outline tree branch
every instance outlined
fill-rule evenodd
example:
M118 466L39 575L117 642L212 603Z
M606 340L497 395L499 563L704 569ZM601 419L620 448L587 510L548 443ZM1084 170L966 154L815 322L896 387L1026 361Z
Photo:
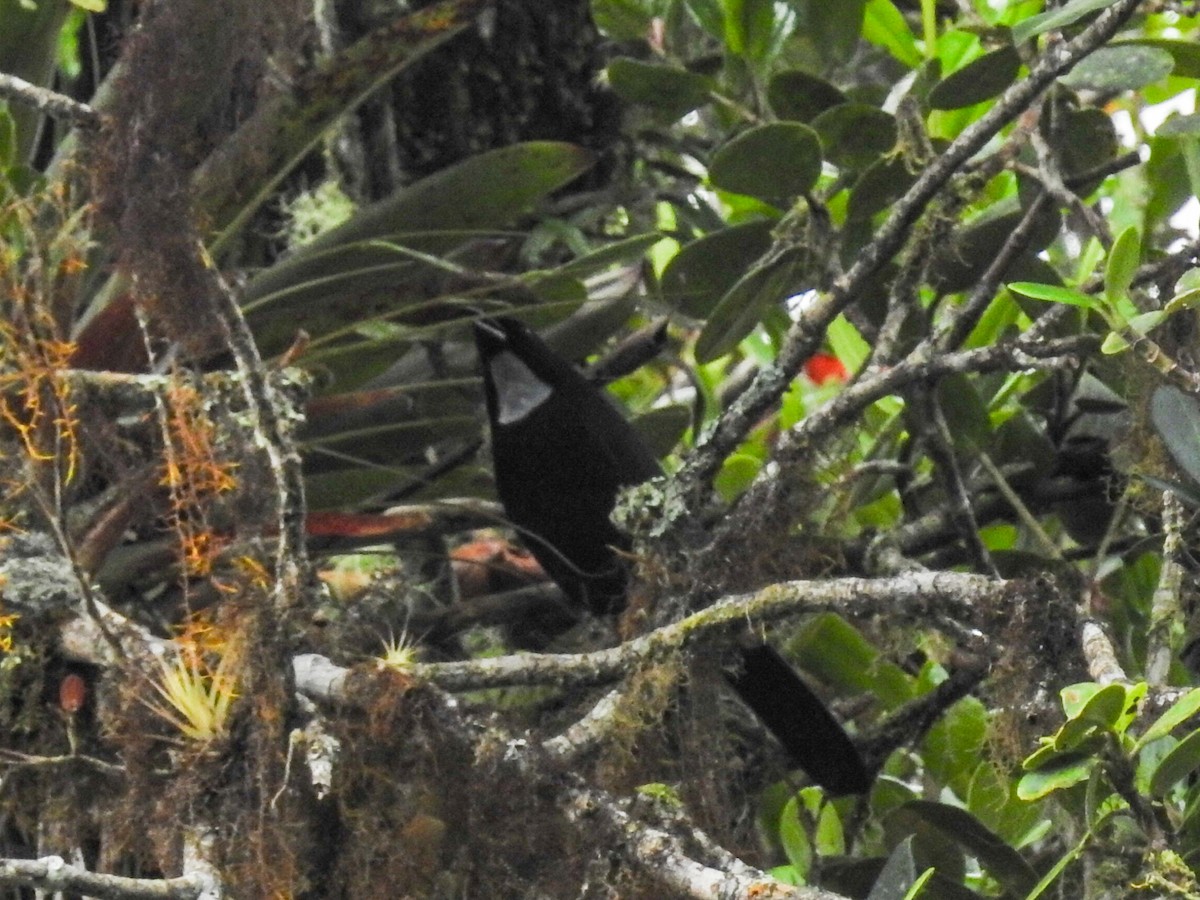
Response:
M445 730L488 760L485 764L506 772L529 791L553 796L556 807L593 843L604 845L606 853L619 858L644 875L683 897L710 900L714 897L751 898L762 900L846 900L840 895L809 887L793 888L772 880L767 874L720 854L724 870L694 859L687 849L689 840L634 818L626 809L627 804L605 791L588 786L579 776L561 769L543 746L520 739L498 739L493 732L483 737L464 720L455 699L428 685L421 690ZM356 696L351 670L339 668L323 657L311 655L296 659L295 675L297 688L317 701L358 705L370 702L367 698ZM687 827L688 839L695 838L694 829ZM700 845L712 845L706 837Z
M201 900L206 896L216 898L216 894L207 894L203 879L193 876L164 879L146 879L94 873L67 863L59 856L50 856L39 859L0 859L0 885L15 887L29 887L48 892L68 892L82 894L102 900Z
M0 97L6 97L33 107L40 112L53 118L68 122L77 127L87 130L96 130L101 124L101 116L96 110L67 96L31 83L11 74L0 73Z
M787 582L770 586L754 593L728 597L701 611L612 648L577 654L513 654L508 656L414 666L412 675L449 691L550 684L584 686L606 683L622 678L636 667L666 658L715 635L736 633L750 625L756 628L803 613L832 609L853 617L867 617L885 612L892 618L931 621L940 614L975 625L981 610L994 608L1020 588L1020 582L1000 581L974 574L915 571L880 579L851 578ZM305 673L305 680L329 681L328 690L339 691L346 670L323 670L320 657L311 654L296 657L294 665Z
M712 476L753 426L777 401L822 339L829 322L860 295L871 276L898 251L909 236L913 224L948 180L1004 126L1030 106L1054 81L1111 38L1136 9L1141 0L1118 0L1075 38L1049 46L1028 77L1010 86L986 114L965 129L925 171L899 201L872 241L861 250L849 271L802 313L790 329L784 345L774 362L759 372L752 385L728 409L685 461L671 493L680 502L664 504L672 511L662 530L670 530L701 508L711 490Z

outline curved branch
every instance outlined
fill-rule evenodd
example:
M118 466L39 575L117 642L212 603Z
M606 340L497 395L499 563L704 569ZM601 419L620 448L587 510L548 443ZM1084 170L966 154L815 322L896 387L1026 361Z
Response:
M941 614L974 625L980 610L995 609L998 602L1020 588L1020 582L996 580L975 574L916 571L879 579L852 578L812 581L794 581L772 585L754 593L728 597L697 613L613 648L577 654L513 654L508 656L415 666L412 675L449 691L550 684L584 686L607 683L621 678L637 667L667 657L715 635L736 633L750 624L756 628L803 613L831 610L862 618L885 611L903 620L932 621ZM298 688L321 699L339 699L346 689L348 670L335 666L324 658L311 653L294 658Z

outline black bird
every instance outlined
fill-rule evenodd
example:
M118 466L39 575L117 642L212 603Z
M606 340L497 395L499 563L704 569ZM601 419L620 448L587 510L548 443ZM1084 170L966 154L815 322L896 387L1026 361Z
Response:
M628 574L619 552L629 550L630 540L609 520L619 489L646 481L662 472L655 458L609 397L518 320L496 316L475 322L475 338L482 364L497 491L506 512L545 571L571 599L602 615L622 610ZM824 705L772 647L762 644L741 649L741 668L727 677L734 690L782 744L790 760L831 794L863 793L873 780L854 745Z

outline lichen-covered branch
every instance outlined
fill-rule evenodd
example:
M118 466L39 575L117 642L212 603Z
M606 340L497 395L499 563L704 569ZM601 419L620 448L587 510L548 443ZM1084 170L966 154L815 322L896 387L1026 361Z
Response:
M67 863L59 856L52 856L39 859L0 859L0 885L7 887L27 887L46 892L69 892L82 894L102 900L213 900L219 895L206 892L208 887L202 879L192 876L165 879L137 878L95 873Z
M805 613L833 610L851 617L868 617L886 612L890 620L930 621L942 614L973 624L981 610L992 609L1021 588L1017 582L997 580L974 574L914 571L882 579L851 578L787 582L766 587L754 593L729 597L697 613L612 648L577 654L524 654L417 666L413 674L451 692L531 684L596 685L621 678L641 665L678 653L699 641L753 627L758 628Z
M720 897L783 900L845 900L841 895L813 888L795 888L778 883L762 872L729 859L724 870L694 858L685 849L685 841L665 829L647 824L630 815L624 802L602 790L587 785L580 777L555 765L556 753L521 739L498 740L492 733L484 738L463 719L456 700L427 685L421 698L435 707L440 725L474 747L476 754L486 757L486 763L504 770L526 790L554 794L556 808L590 840L681 897L706 898ZM296 688L318 701L354 706L364 701L357 694L353 671L336 666L324 658L310 655L296 658Z

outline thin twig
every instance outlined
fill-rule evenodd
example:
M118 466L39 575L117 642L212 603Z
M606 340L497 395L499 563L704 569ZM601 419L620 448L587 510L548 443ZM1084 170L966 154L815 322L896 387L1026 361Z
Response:
M1160 687L1165 685L1176 649L1182 638L1183 629L1180 596L1184 574L1180 558L1184 546L1183 533L1185 518L1182 504L1172 492L1163 492L1163 543L1161 572L1152 597L1150 621L1147 637L1146 681L1153 686Z
M53 118L64 121L85 130L94 130L99 128L102 123L102 118L96 110L67 96L29 82L12 74L0 73L0 96L19 101Z

